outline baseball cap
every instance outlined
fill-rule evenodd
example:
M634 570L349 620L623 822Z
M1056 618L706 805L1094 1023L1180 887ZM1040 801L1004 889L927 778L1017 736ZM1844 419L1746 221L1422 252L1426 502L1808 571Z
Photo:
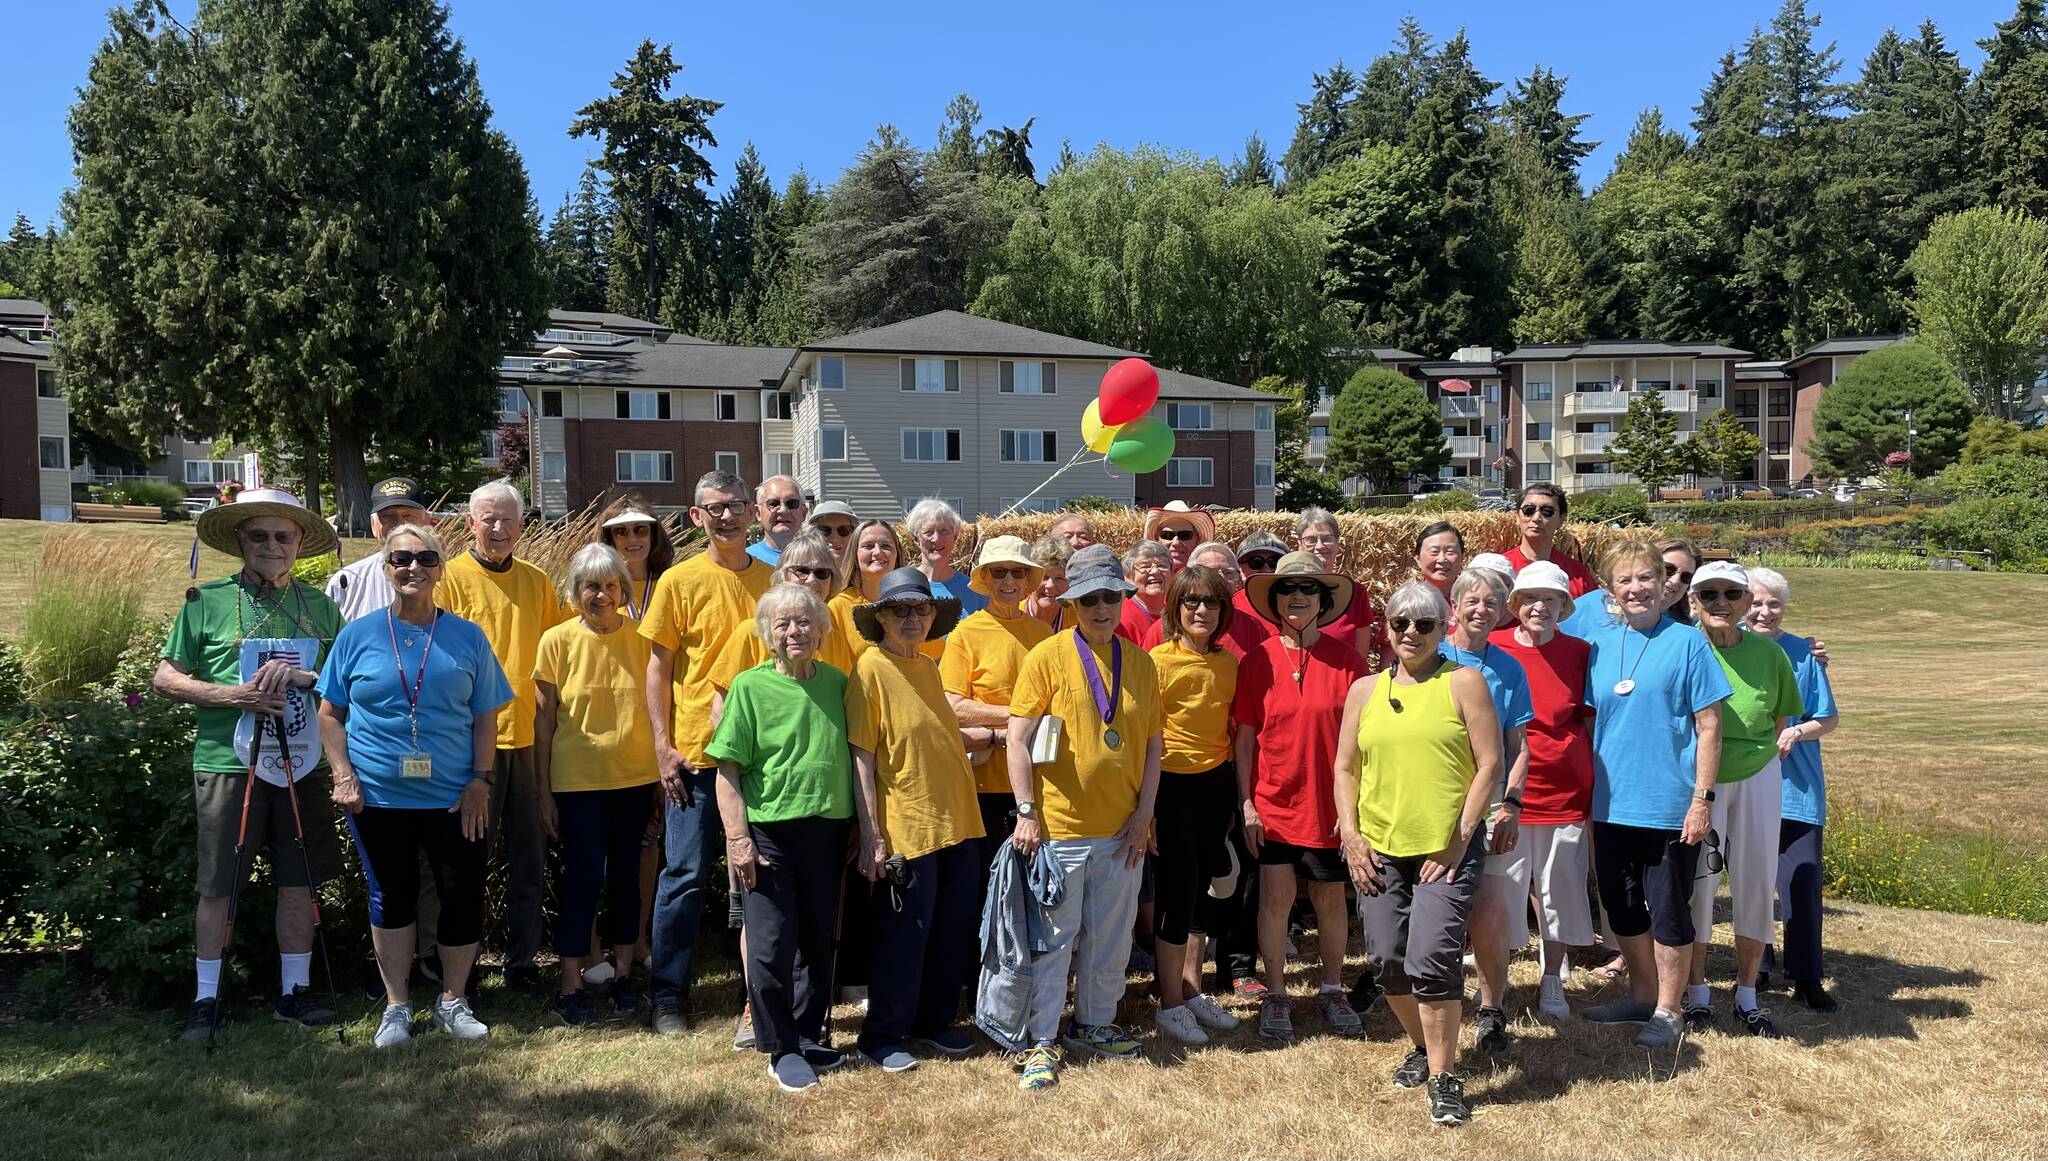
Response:
M396 506L410 506L425 509L427 505L420 493L417 483L410 478L394 477L378 482L371 490L371 514Z

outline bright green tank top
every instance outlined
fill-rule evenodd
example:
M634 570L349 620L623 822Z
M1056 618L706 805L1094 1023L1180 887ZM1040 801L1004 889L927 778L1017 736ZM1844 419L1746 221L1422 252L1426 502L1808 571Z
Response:
M1453 837L1476 767L1465 726L1451 695L1451 675L1459 666L1446 662L1428 679L1413 685L1394 685L1391 670L1382 672L1360 716L1357 742L1360 766L1359 829L1377 852L1393 857L1423 856L1443 849Z

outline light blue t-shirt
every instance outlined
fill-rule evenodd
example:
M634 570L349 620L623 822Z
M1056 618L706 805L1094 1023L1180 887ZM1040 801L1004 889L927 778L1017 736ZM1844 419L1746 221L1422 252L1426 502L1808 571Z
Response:
M1518 660L1504 650L1488 645L1483 652L1473 652L1457 647L1447 635L1440 643L1438 653L1465 666L1478 669L1484 677L1503 731L1528 724L1533 718L1533 702L1524 668Z
M454 804L470 781L473 767L472 724L476 716L511 704L514 694L480 626L445 610L434 625L430 652L426 630L374 614L349 622L337 636L318 680L320 697L348 711L346 727L349 758L368 806L416 809L446 808ZM430 779L402 778L402 757L414 749L406 692L419 677L423 653L427 656L417 712L418 747L432 759ZM395 628L397 655L392 652Z
M1699 630L1664 617L1648 633L1615 623L1591 634L1586 698L1596 711L1593 729L1595 776L1592 812L1594 820L1649 829L1678 830L1691 804L1695 780L1696 731L1692 715L1731 696L1733 690L1709 642ZM1615 687L1626 679L1635 683L1628 695L1616 694Z
M1826 821L1826 797L1819 740L1805 740L1796 744L1782 762L1783 783L1781 816L1786 819L1822 826ZM1825 668L1812 653L1811 640L1781 632L1778 641L1792 664L1804 710L1793 724L1833 717L1838 711Z
M990 600L970 587L971 576L968 572L956 570L953 576L944 582L933 582L933 588L959 600L961 604L961 621L987 607Z
M748 554L765 563L771 568L779 567L782 551L764 539L747 546L746 550Z
M1574 600L1574 612L1557 625L1559 632L1584 640L1590 640L1596 630L1612 625L1616 618L1610 607L1608 594L1603 590L1596 589Z

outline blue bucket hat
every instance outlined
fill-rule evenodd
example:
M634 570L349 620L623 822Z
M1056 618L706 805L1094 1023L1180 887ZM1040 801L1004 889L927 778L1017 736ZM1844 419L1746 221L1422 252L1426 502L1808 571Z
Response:
M935 595L928 577L915 567L902 567L885 574L879 582L877 598L872 602L855 606L853 616L856 629L870 642L880 643L884 635L877 613L881 606L896 603L912 604L929 602L935 607L926 640L935 640L948 634L959 622L962 605L957 598L942 594Z
M1077 552L1070 558L1067 568L1068 587L1060 599L1066 603L1099 591L1114 591L1128 596L1136 592L1136 587L1125 578L1120 562L1112 549L1106 545L1095 545Z

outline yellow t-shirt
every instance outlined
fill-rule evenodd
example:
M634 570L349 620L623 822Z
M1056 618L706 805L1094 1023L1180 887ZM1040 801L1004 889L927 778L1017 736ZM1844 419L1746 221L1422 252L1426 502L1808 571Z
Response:
M1157 672L1163 731L1162 771L1174 773L1201 773L1212 769L1231 758L1230 713L1236 690L1237 660L1229 651L1219 646L1199 655L1178 642L1163 642L1149 651Z
M716 661L737 635L751 635L755 604L768 587L773 569L749 555L746 569L736 572L717 564L706 552L675 565L663 573L638 632L675 654L672 686L671 741L687 763L699 769L715 765L706 751L714 730L710 714L715 688L711 679Z
M738 674L769 659L768 647L760 638L750 618L745 633L734 635L728 645L713 662L710 679L719 692L728 691ZM815 657L816 661L831 665L849 674L853 671L854 652L848 636L854 634L850 606L840 607L828 602L828 612L831 616L831 628Z
M843 590L831 599L827 606L833 614L835 631L843 624L846 631L846 638L851 650L851 655L855 660L875 645L859 634L854 624L852 612L856 606L866 603L866 598L856 585ZM846 669L851 675L852 671L850 666Z
M449 559L435 593L436 604L481 626L514 693L514 701L499 713L497 745L499 749L519 749L533 746L536 696L533 678L540 639L547 630L577 615L561 602L547 574L533 564L514 558L505 572L489 570L469 551Z
M580 617L550 629L542 636L533 677L556 687L558 706L550 758L551 789L556 792L618 789L647 785L657 780L651 727L645 710L644 690L651 645L630 619L610 633L596 633Z
M1026 614L1003 620L985 609L962 620L946 640L947 644L938 666L947 693L1007 709L1020 668L1031 649L1050 635L1050 627ZM998 745L977 771L977 788L980 793L1005 794L1013 791L1008 778L1006 748Z
M848 688L846 705L849 743L876 756L876 813L890 851L912 859L984 834L973 774L935 666L926 657L901 658L879 647L861 654Z
M1392 669L1379 674L1359 718L1357 742L1360 779L1358 810L1360 831L1379 853L1393 857L1428 855L1445 848L1454 834L1477 769L1468 734L1450 687L1457 664L1445 663L1427 680L1411 685L1394 686ZM1394 712L1390 701L1398 696L1403 712Z
M1064 720L1064 738L1053 763L1035 766L1045 837L1056 839L1108 838L1122 828L1137 804L1148 740L1161 732L1159 688L1155 666L1146 652L1120 637L1123 670L1121 694L1110 725L1120 735L1118 748L1107 747L1104 726L1074 644L1077 632L1069 630L1051 636L1029 651L1011 698L1011 713L1028 718L1050 713ZM1112 689L1113 644L1093 647L1105 691Z

